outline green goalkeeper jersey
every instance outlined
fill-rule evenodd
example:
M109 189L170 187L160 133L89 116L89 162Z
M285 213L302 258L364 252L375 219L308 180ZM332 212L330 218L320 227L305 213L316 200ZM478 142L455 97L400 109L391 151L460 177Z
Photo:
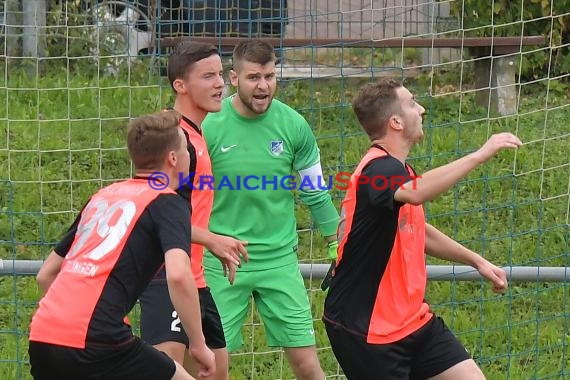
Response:
M241 271L248 271L273 268L296 262L297 258L296 252L298 241L292 188L298 189L302 202L308 206L323 236L335 235L339 218L326 187L331 184L322 177L319 150L310 126L300 114L285 104L274 99L266 112L256 118L246 118L238 114L231 103L233 96L224 99L221 112L208 114L202 125L211 159L215 193L209 228L211 232L234 237L248 242L249 262L242 265ZM220 262L209 251L204 258L204 267L220 268ZM315 174L320 174L319 185L314 182ZM299 177L293 176L300 172L307 175ZM313 183L308 183L309 178L313 179Z

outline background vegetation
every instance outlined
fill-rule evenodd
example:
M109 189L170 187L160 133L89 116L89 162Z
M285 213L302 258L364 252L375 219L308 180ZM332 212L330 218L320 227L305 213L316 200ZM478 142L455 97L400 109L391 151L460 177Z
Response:
M551 72L551 76L566 74L570 71L570 13L570 0L528 0L522 1L500 0L464 0L450 2L452 13L459 21L460 30L465 32L466 36L474 37L483 36L487 37L496 36L533 36L540 35L545 36L552 49L546 54L542 53L526 55L521 72L524 77L540 77L547 71Z

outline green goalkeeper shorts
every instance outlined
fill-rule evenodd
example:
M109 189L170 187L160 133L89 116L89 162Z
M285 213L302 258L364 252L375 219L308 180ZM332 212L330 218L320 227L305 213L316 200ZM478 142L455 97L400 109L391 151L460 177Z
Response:
M229 285L228 277L224 277L222 269L205 268L206 282L211 291L220 314L227 344L228 351L233 352L242 346L243 340L241 331L249 306L250 296L253 296L254 302L264 324L268 346L277 347L302 347L315 345L315 335L309 300L298 263L294 263L282 267L256 271L238 271L233 285Z

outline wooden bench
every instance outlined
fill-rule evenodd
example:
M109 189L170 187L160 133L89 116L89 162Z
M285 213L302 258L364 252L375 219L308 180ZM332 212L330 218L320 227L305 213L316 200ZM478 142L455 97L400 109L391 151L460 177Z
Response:
M277 49L298 48L373 48L377 49L388 48L447 48L468 49L470 56L474 58L476 81L475 85L477 102L486 107L490 105L492 112L497 112L502 115L509 115L517 112L517 95L516 76L518 68L515 64L514 57L522 52L522 47L533 46L538 47L546 45L546 38L542 36L521 36L517 37L472 37L462 38L442 37L430 38L414 37L392 38L377 40L316 38L312 39L302 38L285 38L261 37ZM165 37L155 41L160 49L174 46L181 38L190 38L196 41L208 42L217 46L221 51L230 52L236 44L250 38L244 37ZM314 75L314 69L311 67L311 74ZM364 72L370 76L370 70ZM340 72L338 76L346 74Z

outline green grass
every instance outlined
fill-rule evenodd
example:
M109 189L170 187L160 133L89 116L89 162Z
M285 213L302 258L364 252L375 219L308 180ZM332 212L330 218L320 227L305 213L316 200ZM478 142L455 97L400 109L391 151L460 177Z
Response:
M77 60L72 64L69 76L64 70L48 69L39 79L18 68L0 74L0 166L0 259L42 259L61 236L90 194L102 186L131 175L131 167L125 148L125 126L128 118L160 109L173 100L164 80L154 74L157 62L145 62L114 77L107 76L90 62ZM426 206L426 212L431 223L486 257L502 265L570 266L568 226L570 169L568 150L570 143L568 85L557 83L547 99L546 80L523 85L519 115L497 117L475 105L474 96L467 92L458 93L444 85L458 79L451 73L430 78L421 76L409 80L408 84L428 111L424 124L426 140L412 151L411 162L419 173L450 161L476 149L494 132L509 131L517 134L526 144L516 152L503 152L467 177L451 190ZM489 379L557 379L569 376L570 298L568 283L515 283L504 296L493 295L487 284L478 282L434 281L428 284L428 300L470 351ZM352 170L369 145L349 108L359 82L302 80L283 83L277 95L306 116L319 140L325 175ZM28 323L40 295L31 277L2 276L0 280L0 379L29 379L27 348ZM257 313L253 313L244 331L245 348L232 357L231 379L289 379L293 377L281 351L267 347ZM341 373L332 354L320 319L324 295L318 288L319 280L306 280L315 320L320 359L328 377L334 378ZM300 254L302 262L325 263L324 242L314 228L306 208L299 206L297 211L300 234ZM337 206L344 195L335 189L332 193ZM136 309L131 317L135 324L138 319Z

